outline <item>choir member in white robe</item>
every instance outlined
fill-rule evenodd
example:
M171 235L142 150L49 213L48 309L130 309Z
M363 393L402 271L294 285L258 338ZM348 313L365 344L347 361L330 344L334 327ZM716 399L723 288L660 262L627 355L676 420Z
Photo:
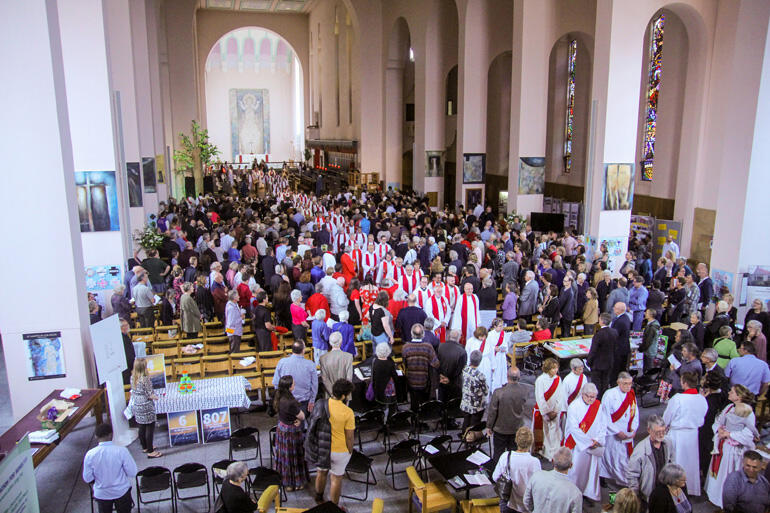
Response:
M451 310L454 310L457 300L461 293L459 288L456 284L456 276L452 275L447 275L445 284L443 284L444 290L444 297L446 297L449 302Z
M486 328L480 326L475 329L473 336L466 341L465 349L467 354L467 360L470 361L470 355L474 350L478 350L482 356L482 360L477 369L485 376L487 385L491 382L492 374L492 369L491 358L495 349L489 344L487 344L487 332ZM487 386L490 395L491 391Z
M379 260L382 261L385 257L385 255L391 251L391 246L386 242L388 238L384 235L380 237L380 242L376 246L375 252L376 252Z
M414 274L413 270L413 266L411 264L407 264L404 268L404 271L400 277L398 283L399 287L408 295L414 292L419 286L419 281L418 277Z
M451 316L451 309L448 301L443 294L443 286L435 286L433 294L424 307L424 309L428 317L434 319L434 333L440 340L443 344L446 339L446 328L449 324Z
M564 393L566 398L564 411L566 415L566 410L573 401L578 398L583 385L590 382L584 373L584 365L582 360L578 358L572 358L570 364L571 372L563 378Z
M417 298L417 305L423 309L427 306L429 301L433 294L433 292L428 285L428 278L424 275L420 280L420 285L414 292Z
M639 413L635 393L632 388L633 382L632 377L626 371L619 373L617 382L618 386L608 390L602 398L602 404L607 422L607 434L604 454L601 464L600 476L614 480L621 487L628 486L626 477L629 460L634 448L634 436L639 425Z
M369 243L367 247L367 251L362 255L362 261L363 275L366 276L371 273L373 279L376 279L377 265L378 262L376 253L374 251L374 243Z
M669 400L663 415L663 419L669 429L669 436L673 442L674 450L674 461L685 469L687 480L687 491L689 495L701 495L698 434L698 429L704 422L704 418L708 408L707 399L697 392L698 376L694 373L685 372L679 377L685 391L677 394Z
M492 375L489 387L492 394L498 388L504 386L507 382L507 374L508 366L507 355L510 350L510 334L503 330L504 325L502 319L493 319L488 336L487 334L486 344L494 348L491 360Z
M367 243L367 239L366 234L362 233L359 226L359 228L356 228L356 232L353 234L352 239L356 246L363 252L366 248Z
M755 428L756 418L750 406L742 401L753 401L753 394L744 387L740 386L741 391L736 390L739 386L733 386L729 392L727 398L731 401L716 418L712 428L714 432L714 448L707 473L706 490L709 500L718 507L722 507L722 493L725 480L730 473L742 469L744 452L755 449L755 439L759 434Z
M572 450L573 466L569 469L568 477L581 491L584 497L593 501L601 500L600 479L599 473L607 430L607 420L600 402L597 398L598 390L594 384L588 383L582 387L580 398L575 400L568 408L565 435L565 446Z
M383 260L382 258L378 265L377 279L376 282L381 284L385 278L388 278L391 282L395 281L394 277L396 268L396 263L392 252L387 252Z
M359 280L363 280L363 267L362 260L363 254L362 250L357 247L350 252L351 259L354 261L356 269L356 273L359 279Z
M451 323L451 329L458 329L461 333L461 344L465 345L465 341L472 337L475 330L480 324L479 307L479 301L477 296L473 292L473 285L468 282L464 286L464 292L457 300L454 310Z
M558 362L552 358L547 358L543 363L543 373L535 380L535 405L533 411L533 420L532 429L535 435L535 452L540 452L546 460L550 460L561 445L562 433L559 415L564 408L564 398L561 380L558 375Z

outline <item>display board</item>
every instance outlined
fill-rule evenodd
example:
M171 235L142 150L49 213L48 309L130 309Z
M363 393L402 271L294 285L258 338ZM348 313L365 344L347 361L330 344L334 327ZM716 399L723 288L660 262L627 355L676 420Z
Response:
M28 436L25 435L3 459L0 463L0 511L14 513L40 513L37 491L37 486Z
M200 442L198 430L198 424L197 411L188 411L186 412L178 412L168 413L168 424L169 440L172 447L180 445L192 444L196 444Z
M90 329L97 369L99 384L104 383L110 375L121 372L127 369L127 365L122 336L120 329L120 320L118 314L113 314L112 316L91 325Z
M654 227L654 247L655 259L656 259L662 256L662 247L666 243L668 235L672 237L674 242L681 248L681 222L677 221L656 219Z
M203 436L203 442L207 443L229 439L231 434L230 414L228 406L205 410L201 410L201 420Z
M147 373L151 380L154 389L165 388L166 384L165 359L163 354L156 354L154 355L150 355L146 357L147 369Z

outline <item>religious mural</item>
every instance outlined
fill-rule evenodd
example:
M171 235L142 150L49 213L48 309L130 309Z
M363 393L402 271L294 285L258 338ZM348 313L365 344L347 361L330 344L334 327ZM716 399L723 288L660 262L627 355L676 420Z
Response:
M232 160L236 161L238 155L255 154L265 154L270 152L269 98L269 93L267 89L229 89L232 153Z
M81 232L104 231L116 231L120 229L119 224L117 190L115 171L88 171L75 173L75 178L78 212Z
M522 195L543 194L544 190L545 176L545 157L521 157L519 168L519 187L518 194Z

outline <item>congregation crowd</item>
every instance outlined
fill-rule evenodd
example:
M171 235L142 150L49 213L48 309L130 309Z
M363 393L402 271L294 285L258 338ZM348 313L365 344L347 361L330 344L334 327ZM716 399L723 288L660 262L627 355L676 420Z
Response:
M161 246L134 255L123 285L115 289L110 304L128 334L134 311L140 326L167 325L178 324L184 338L198 338L204 322L220 320L233 353L241 350L245 322L250 322L256 351L273 351L278 334L293 334L292 353L279 362L272 379L273 395L261 399L278 418L275 467L287 489L302 489L309 483L309 470L318 467L313 493L321 502L330 473L330 500L338 502L352 448L356 414L347 404L354 391L353 367L360 341L372 345L367 402L389 417L399 412L396 384L405 379L410 411L416 413L427 400L457 401L464 416L459 427L462 439L491 438L493 481L510 481L500 512L575 512L600 500L602 485L613 491L615 512L691 512L691 498L705 493L710 502L728 512L766 512L770 506L770 485L764 475L754 408L770 383L767 354L770 319L761 300L754 303L740 326L732 294L714 288L705 263L690 267L671 238L654 266L652 240L634 233L616 279L606 245L591 251L574 231L535 233L524 219L499 217L489 205L433 211L424 196L397 191L354 194L343 190L321 195L290 190L287 172L259 167L243 172L226 168L216 178L218 194L163 202L152 221L164 238ZM534 389L534 411L525 408L533 389L523 383L517 361L543 341L580 335L593 338L587 358L569 360L569 373L560 375L557 358L539 359ZM141 358L135 358L132 385L143 450L154 458L152 394ZM639 437L641 397L636 396L635 378L655 374L669 395L663 413L646 418L646 437ZM235 489L243 480L243 467L228 471L227 512L254 511L254 503ZM635 351L643 354L643 368L629 372ZM406 374L402 378L393 359L398 346ZM661 343L666 328L674 335L670 344ZM632 332L640 332L638 347L631 345ZM312 347L314 362L305 358L305 347ZM89 307L98 319L99 304Z

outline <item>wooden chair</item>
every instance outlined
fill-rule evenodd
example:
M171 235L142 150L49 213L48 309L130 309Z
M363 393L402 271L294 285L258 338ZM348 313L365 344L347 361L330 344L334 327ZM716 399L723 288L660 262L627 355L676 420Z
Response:
M200 356L204 354L205 343L203 338L182 338L178 340L179 350L179 355L185 357ZM203 345L204 347L198 350L194 353L186 353L182 351L182 348L189 345L197 345L199 344Z
M173 366L175 379L179 379L185 371L188 375L190 378L202 378L202 363L200 358L196 357L191 358L178 358L174 360Z
M206 322L202 324L204 338L211 336L218 336L224 334L224 328L222 323L218 321L211 322Z
M201 357L202 369L202 375L207 378L212 377L225 377L231 375L230 355L226 354L222 355L209 355Z
M284 351L291 350L291 345L293 344L294 338L292 332L282 334L278 335L279 344L278 345L278 350Z
M258 355L259 369L262 376L263 386L263 399L267 399L268 395L268 391L272 386L272 379L279 360L287 356L285 352L281 351L271 351L267 352L259 352Z
M206 337L204 344L204 355L227 354L230 350L230 346L228 338L225 336L219 336L215 337Z
M130 400L130 396L131 386L129 385L124 385L124 392L126 403L127 404L128 404Z
M375 498L372 503L372 513L383 513L384 507L384 501L380 498Z
M129 330L129 335L131 338L132 342L144 342L148 344L148 345L154 341L154 332L153 328L135 328Z
M424 482L419 476L417 471L414 466L410 466L405 470L409 479L409 496L408 500L409 506L408 513L412 513L414 505L418 505L420 509L420 513L430 513L449 509L453 513L456 511L456 500L442 483ZM498 511L499 509L499 500L498 502Z
M462 513L498 513L500 510L500 499L497 497L492 498L465 500L460 502Z
M164 326L155 326L155 341L179 340L181 334L181 330L180 326L176 325L168 325Z
M258 352L252 351L239 352L230 354L230 371L232 376L243 376L250 384L252 390L247 390L247 395L253 398L257 397L264 386L261 373L259 369L259 359ZM241 359L251 356L256 358L254 362L248 366L243 367L240 363Z
M179 344L177 340L163 340L159 341L152 342L152 354L163 354L166 359L173 359L179 357Z

